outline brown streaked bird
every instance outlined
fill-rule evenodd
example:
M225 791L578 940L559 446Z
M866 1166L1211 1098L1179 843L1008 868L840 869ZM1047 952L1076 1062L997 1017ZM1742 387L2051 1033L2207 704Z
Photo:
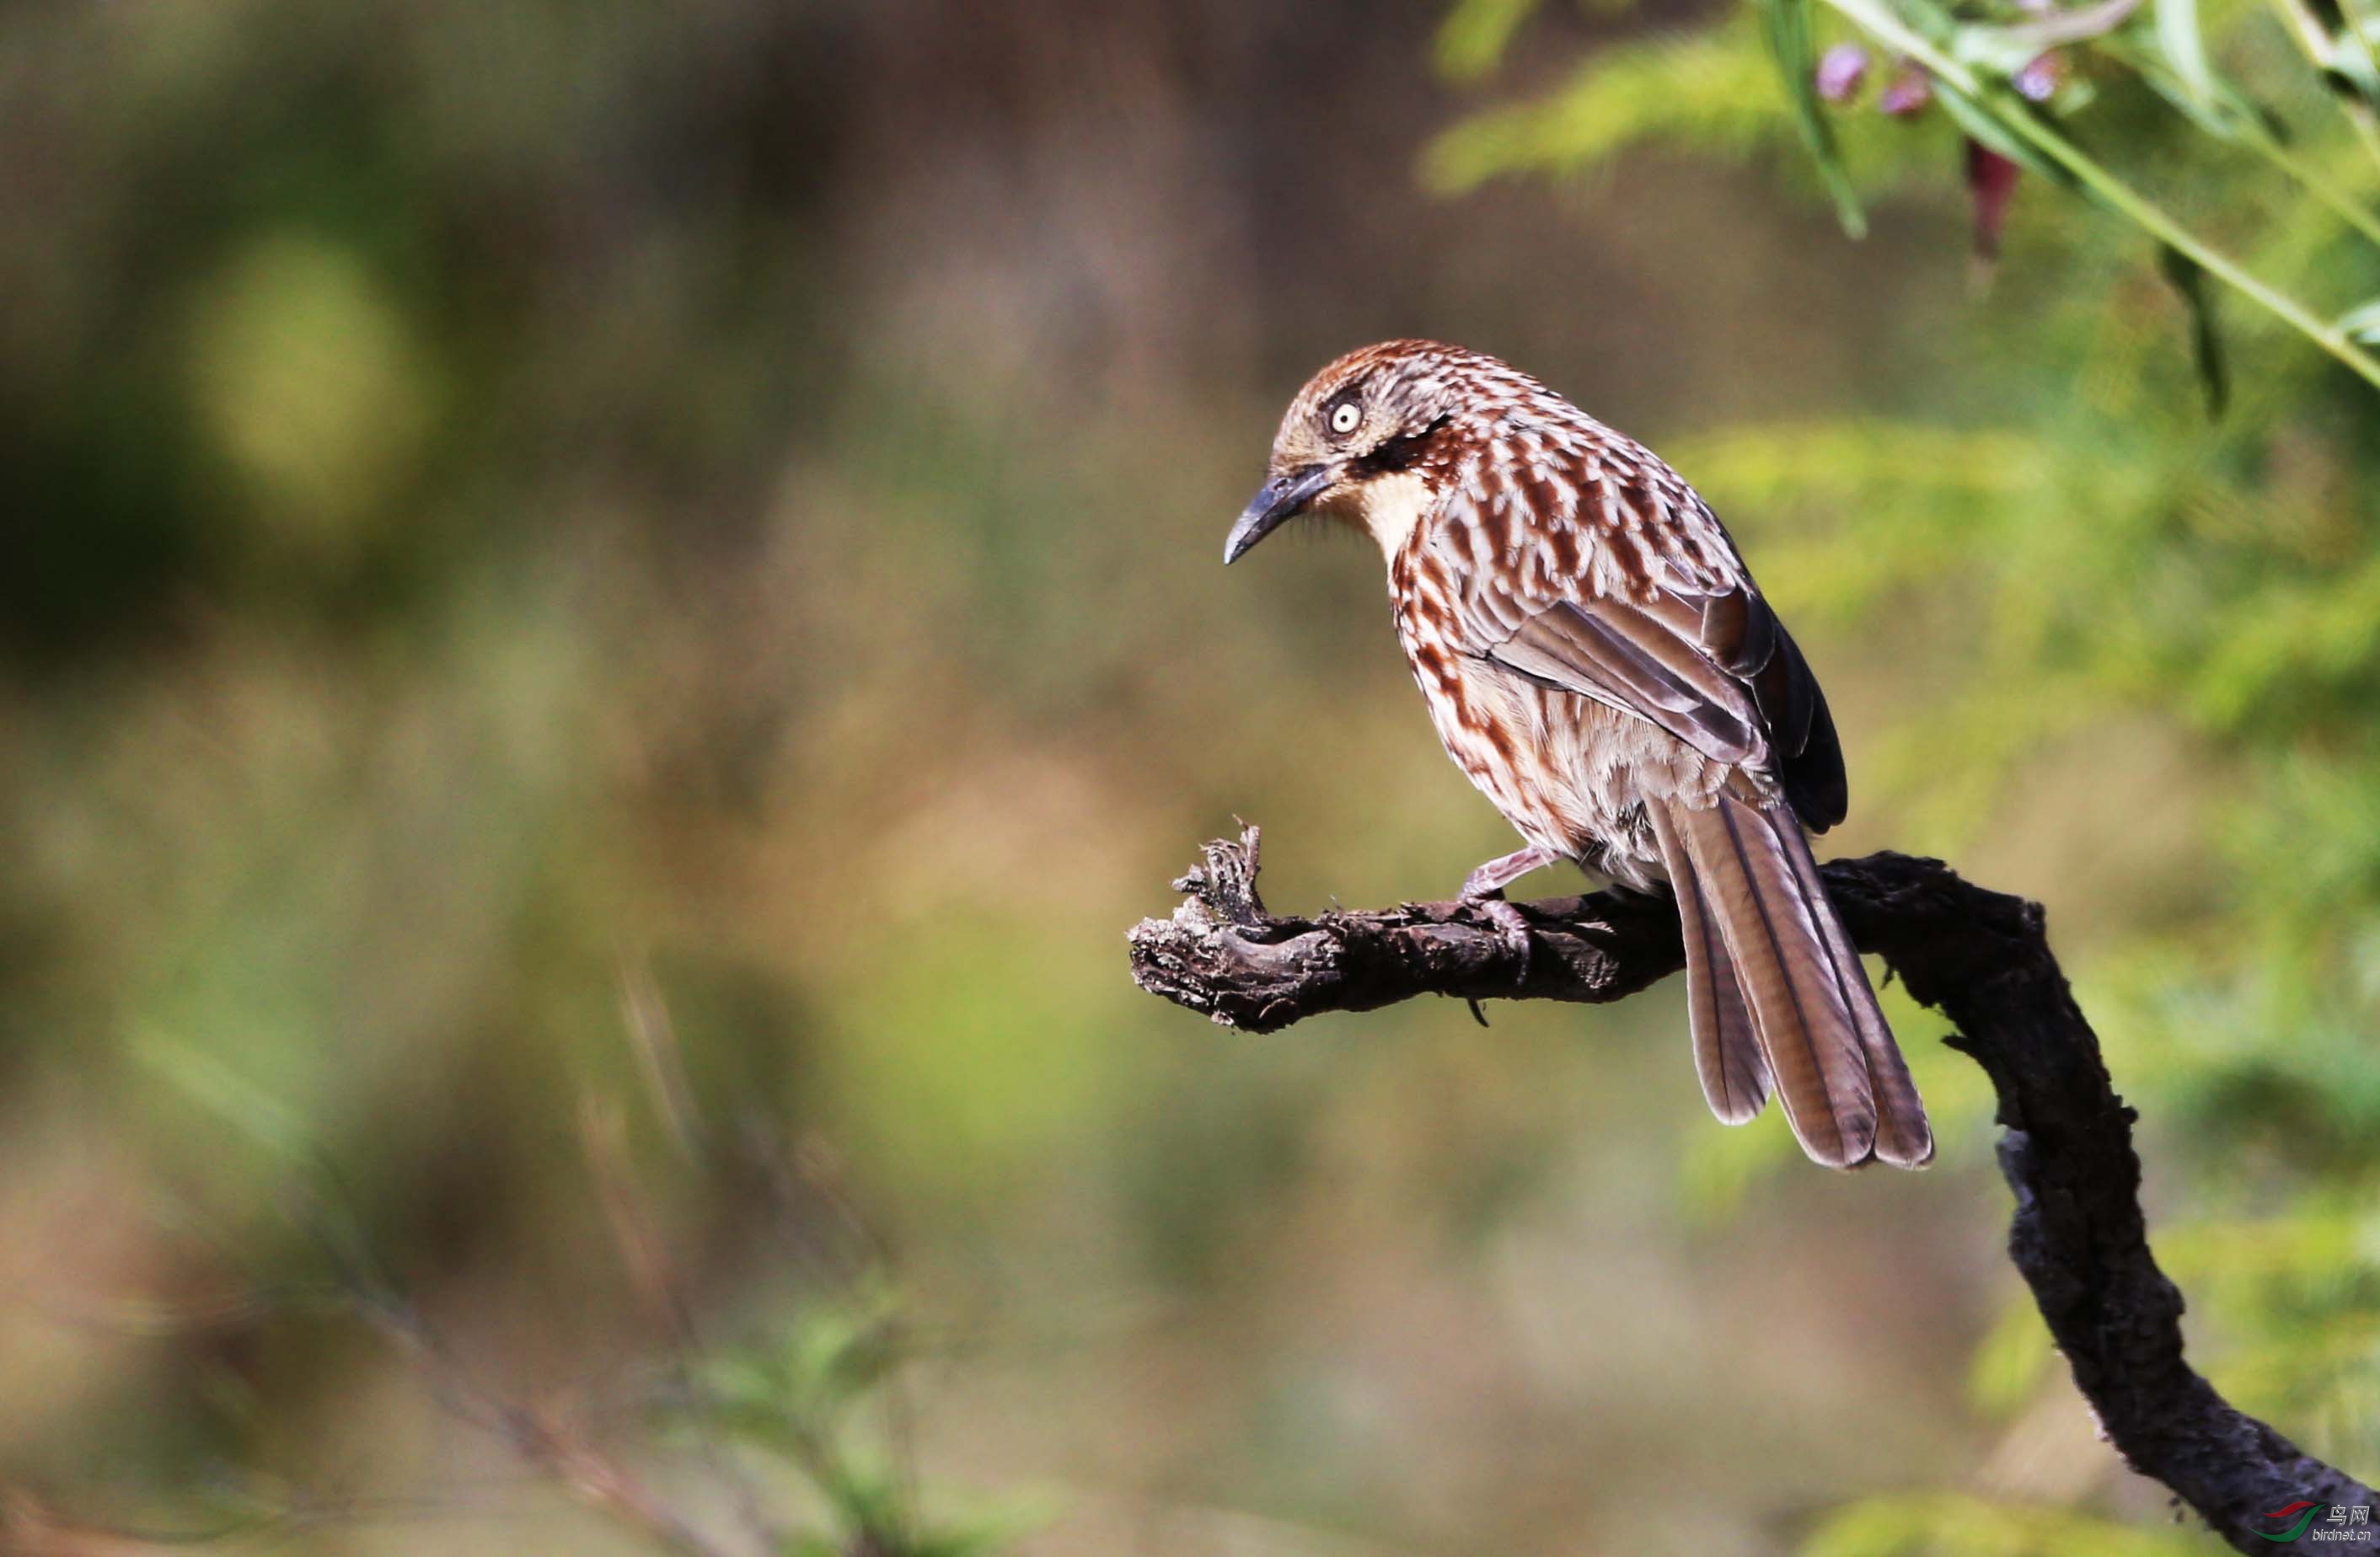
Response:
M1397 631L1446 751L1522 835L1527 847L1473 871L1462 897L1483 907L1526 957L1527 923L1500 895L1520 875L1563 859L1640 891L1668 882L1682 915L1696 1069L1711 1108L1729 1124L1755 1116L1773 1089L1807 1154L1828 1166L1925 1165L1934 1150L1926 1115L1858 957L1821 886L1806 836L1841 821L1848 803L1841 750L1819 685L1708 505L1658 457L1496 357L1438 343L1407 339L1359 349L1325 367L1293 399L1274 443L1267 479L1225 541L1226 564L1293 517L1311 514L1366 530L1383 551Z

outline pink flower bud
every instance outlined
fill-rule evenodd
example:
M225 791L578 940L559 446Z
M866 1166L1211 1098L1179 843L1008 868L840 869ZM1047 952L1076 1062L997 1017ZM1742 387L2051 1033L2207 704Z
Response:
M2023 96L2034 102L2046 102L2062 82L2066 73L2064 63L2056 54L2046 53L2034 57L2014 76L2014 84Z
M1817 63L1815 73L1815 91L1828 102L1840 103L1853 100L1863 87L1870 61L1867 48L1856 42L1844 42L1829 48Z
M1877 105L1880 112L1894 117L1909 116L1920 112L1929 104L1933 94L1929 76L1923 68L1913 64L1904 62L1880 95Z
M1997 258L2007 209L2020 178L2021 167L2016 162L1970 139L1966 143L1966 176L1972 199L1975 253L1986 262Z

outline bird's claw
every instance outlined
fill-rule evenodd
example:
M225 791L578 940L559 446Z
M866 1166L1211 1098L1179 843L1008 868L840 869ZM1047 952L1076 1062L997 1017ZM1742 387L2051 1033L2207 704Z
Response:
M1534 946L1529 922L1519 909L1500 897L1476 896L1463 899L1465 904L1475 910L1497 930L1500 938L1517 963L1515 985L1525 984L1530 972Z

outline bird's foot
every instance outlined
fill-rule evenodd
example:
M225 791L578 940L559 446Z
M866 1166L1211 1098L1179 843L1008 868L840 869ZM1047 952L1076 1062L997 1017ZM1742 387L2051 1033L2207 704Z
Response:
M1499 931L1500 937L1517 961L1516 985L1526 984L1534 948L1527 917L1501 896L1504 887L1523 875L1551 863L1559 857L1553 851L1534 845L1477 866L1466 879L1457 899L1465 906L1475 909Z
M1498 931L1500 938L1516 962L1515 986L1526 984L1535 948L1529 922L1520 909L1499 895L1466 895L1460 901L1477 912Z

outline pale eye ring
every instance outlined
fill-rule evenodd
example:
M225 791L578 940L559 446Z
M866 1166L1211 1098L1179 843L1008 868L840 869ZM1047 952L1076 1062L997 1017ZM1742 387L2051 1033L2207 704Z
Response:
M1361 420L1361 409L1353 402L1345 402L1335 407L1330 415L1329 427L1334 434L1344 435L1353 431Z

